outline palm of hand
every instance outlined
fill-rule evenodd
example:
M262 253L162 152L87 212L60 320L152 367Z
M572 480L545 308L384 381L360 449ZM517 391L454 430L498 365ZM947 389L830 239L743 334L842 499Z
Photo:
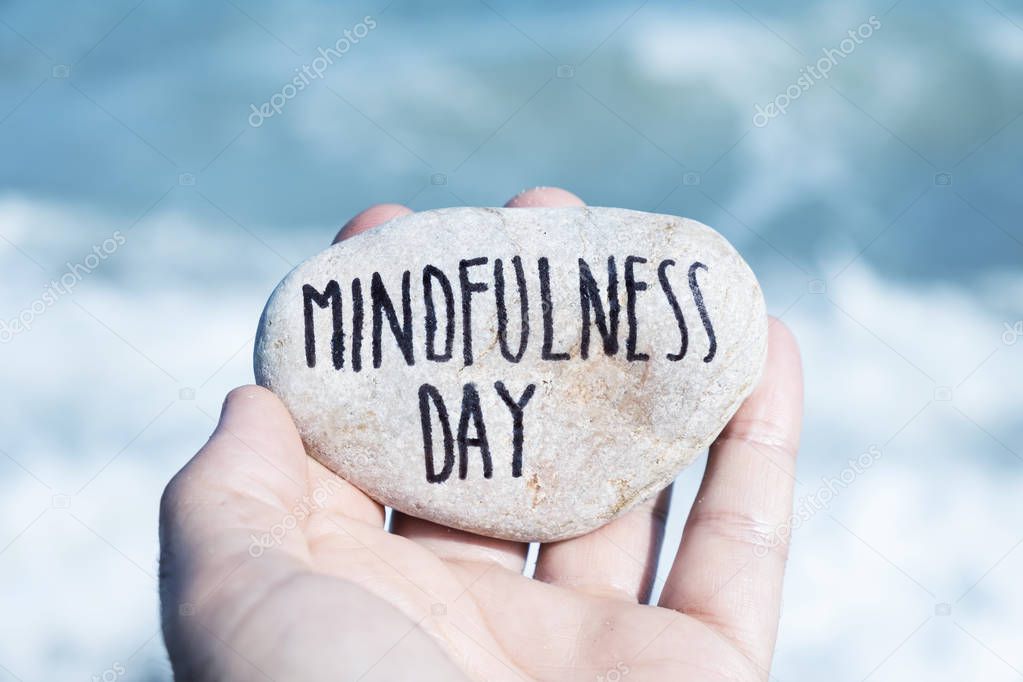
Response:
M789 516L801 394L797 351L789 334L778 324L772 324L768 366L761 384L714 445L701 489L658 607L642 605L655 567L665 512L664 496L581 538L541 547L535 579L522 576L526 545L489 539L396 514L391 533L383 527L383 508L306 455L287 410L272 394L258 387L237 388L228 398L214 437L168 486L161 509L161 584L165 637L176 674L185 679L544 680L766 680L776 633L785 544L772 541L771 532ZM353 220L356 231L381 221L380 209L371 209Z

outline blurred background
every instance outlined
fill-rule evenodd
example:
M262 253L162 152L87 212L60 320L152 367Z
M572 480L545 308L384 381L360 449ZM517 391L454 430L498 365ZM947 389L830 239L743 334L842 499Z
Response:
M770 311L792 327L803 348L807 385L806 426L797 480L797 513L774 676L777 680L1010 680L1023 678L1023 504L1023 225L1023 7L1009 0L885 0L881 2L510 2L268 2L133 0L103 3L0 2L0 383L5 387L0 432L0 680L168 679L157 609L157 506L163 485L208 437L227 389L252 380L251 351L256 321L271 289L291 267L325 247L340 224L370 203L399 201L419 210L452 205L500 205L523 187L561 185L590 203L683 215L712 225L734 243L762 280ZM675 543L703 463L679 476L669 537Z

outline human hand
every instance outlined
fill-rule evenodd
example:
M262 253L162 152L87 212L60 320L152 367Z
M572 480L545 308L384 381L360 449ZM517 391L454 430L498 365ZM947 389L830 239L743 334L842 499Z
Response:
M776 636L787 540L774 532L790 518L802 403L801 368L796 342L780 322L771 319L767 363L762 381L712 446L703 480L658 606L645 605L657 563L667 512L668 491L591 534L541 546L534 580L522 575L528 545L483 537L395 513L390 533L383 527L384 508L307 455L286 407L270 392L254 385L236 389L227 396L219 424L208 442L168 485L161 504L161 595L165 640L178 679L509 680L767 680ZM411 211L401 206L380 205L358 214L337 236L344 238ZM570 206L582 203L563 189L534 189L514 197L508 206ZM258 541L274 529L272 547Z

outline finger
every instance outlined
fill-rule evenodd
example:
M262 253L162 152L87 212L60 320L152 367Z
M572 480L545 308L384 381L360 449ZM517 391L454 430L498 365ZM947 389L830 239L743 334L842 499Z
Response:
M475 564L496 565L514 572L521 572L524 566L528 545L524 543L485 537L471 532L450 528L396 511L392 518L392 531L418 543L446 561Z
M792 335L779 320L770 320L767 362L762 380L710 449L706 472L684 532L682 542L662 594L661 604L698 618L717 629L762 669L768 670L776 636L787 547L787 533L779 532L790 518L794 485L794 469L802 414L802 377L798 347Z
M303 495L306 485L306 455L288 412L276 397L264 388L249 386L233 390L227 397L218 426L207 444L172 480L163 494L160 513L161 595L165 634L172 656L187 658L191 649L203 650L206 645L197 623L228 633L238 624L234 621L251 605L253 596L236 588L242 581L231 578L247 576L261 584L274 583L302 571L308 564L308 552L299 532L279 536L278 549L256 559L260 537L281 521L297 499Z
M648 598L655 573L672 491L669 487L656 496L605 526L585 535L570 540L541 545L535 577L546 582L592 594L620 599L631 602L643 602Z
M171 582L168 586L188 592L186 602L207 598L245 558L272 554L290 568L308 563L308 548L297 524L307 515L293 513L301 505L320 505L321 499L347 511L349 516L379 526L383 519L382 508L353 486L323 470L307 456L289 412L274 394L259 386L238 387L227 396L217 428L202 450L170 481L161 503L161 574ZM312 482L328 488L326 495L307 500ZM275 561L262 561L262 568L273 568ZM268 544L281 552L264 552Z
M163 567L168 578L191 581L200 578L212 587L223 574L221 562L244 555L249 537L235 529L250 529L261 532L279 518L306 490L306 455L287 410L272 393L259 386L245 386L235 389L226 397L216 429L206 444L171 481L164 492L161 506ZM302 557L301 547L292 537L284 547L289 556Z
M161 601L166 643L176 674L184 679L249 677L257 660L259 670L306 670L341 665L366 670L382 653L303 648L314 653L302 659L266 655L266 638L288 636L297 641L314 641L321 635L308 611L295 619L285 607L280 618L256 618L255 613L266 614L268 603L312 603L309 591L318 595L313 611L335 610L335 615L369 607L389 624L407 629L407 618L352 584L326 580L319 570L313 570L305 527L326 499L382 526L382 509L356 489L325 470L307 455L286 407L270 392L255 385L233 390L226 399L218 425L209 441L169 484L160 503ZM311 484L322 476L330 476L316 484L325 488L321 497ZM345 617L338 617L338 629L345 630ZM354 632L359 625L349 622L348 629ZM225 672L237 663L242 670Z
M537 187L519 192L507 202L504 207L513 208L536 207L567 207L584 206L585 204L578 196L566 190L555 187Z
M348 221L337 233L332 243L336 243L344 239L349 238L395 218L411 214L413 211L404 205L396 204L377 204L361 212Z

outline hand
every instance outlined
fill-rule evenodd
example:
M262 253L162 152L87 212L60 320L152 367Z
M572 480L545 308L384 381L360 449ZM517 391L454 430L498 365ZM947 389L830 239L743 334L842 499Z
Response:
M308 456L287 410L272 393L254 385L233 390L226 399L220 421L210 440L168 485L161 504L161 594L165 638L173 667L179 679L362 680L766 680L775 643L787 540L774 534L790 517L802 398L800 359L794 340L780 322L771 320L767 366L762 381L711 448L704 478L658 606L644 606L656 566L667 510L668 491L588 536L541 546L534 579L523 577L526 544L485 538L396 513L389 533L381 506ZM341 239L411 211L401 206L381 205L357 215L337 236ZM508 206L571 206L582 202L564 190L536 189L517 195Z

